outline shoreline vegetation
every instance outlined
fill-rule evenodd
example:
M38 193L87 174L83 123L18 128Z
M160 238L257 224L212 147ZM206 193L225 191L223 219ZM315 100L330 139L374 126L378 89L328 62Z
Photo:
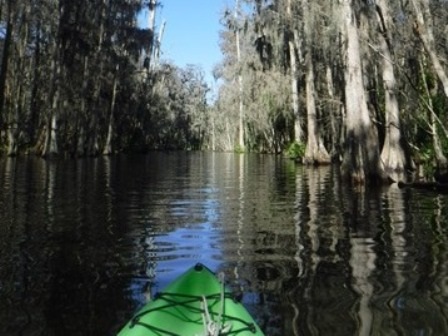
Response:
M383 0L369 2L310 0L235 1L222 10L220 40L222 59L212 72L218 86L212 100L202 69L194 64L181 68L162 59L164 22L156 22L157 13L163 5L163 0L44 0L38 3L31 0L0 0L0 156L31 154L43 157L82 157L157 150L200 150L267 153L281 154L307 165L339 164L343 178L353 184L386 184L396 181L403 187L420 187L423 179L431 190L444 190L448 167L448 108L447 43L448 1L415 0L393 3ZM137 16L144 10L148 11L148 28L138 27Z

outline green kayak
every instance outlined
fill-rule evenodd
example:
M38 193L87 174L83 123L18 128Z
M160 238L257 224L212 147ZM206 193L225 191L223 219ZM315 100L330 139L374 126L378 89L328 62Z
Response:
M251 316L241 303L237 302L219 279L208 268L201 264L197 264L176 279L171 283L151 301L141 308L124 327L117 336L160 336L164 335L177 336L191 336L228 335L245 336L254 335L263 336L263 333Z

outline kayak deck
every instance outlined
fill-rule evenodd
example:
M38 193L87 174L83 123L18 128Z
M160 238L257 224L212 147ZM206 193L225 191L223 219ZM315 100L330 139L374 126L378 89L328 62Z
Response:
M197 264L167 286L163 292L157 295L155 299L149 302L138 311L120 332L117 336L148 336L157 335L186 336L229 335L244 336L255 335L260 336L264 335L254 320L241 303L237 302L216 276L208 268L201 264Z

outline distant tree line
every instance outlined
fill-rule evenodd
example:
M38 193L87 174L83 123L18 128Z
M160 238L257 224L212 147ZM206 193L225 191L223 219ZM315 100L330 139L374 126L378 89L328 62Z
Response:
M341 162L342 174L354 182L400 180L420 162L434 162L439 169L446 169L448 85L447 71L448 61L448 0L411 0L407 1L363 0L235 0L233 8L226 9L222 20L224 28L221 34L221 45L224 56L223 61L215 68L215 76L222 81L216 103L215 132L216 146L223 149L242 148L253 151L279 152L289 148L306 164L325 164L335 161Z
M164 24L161 25L159 34L155 32L155 13L160 4L154 0L0 0L0 151L11 156L26 152L33 153L46 157L55 155L78 156L109 154L121 151L143 151L153 148L199 148L203 145L205 129L206 85L201 71L193 66L181 69L169 64L159 64L160 47ZM137 25L137 16L145 9L149 14L149 28L143 29Z
M170 149L244 151L275 153L288 152L306 164L327 164L340 161L344 177L356 182L400 180L422 162L446 170L448 87L447 67L448 51L448 0L336 0L235 0L234 6L223 11L221 37L222 61L213 69L218 89L212 102L206 100L208 88L200 68L192 66L181 69L171 64L159 61L164 24L156 27L156 12L162 3L156 0L0 0L0 151L9 156L27 152L47 157L55 155L72 156L100 155L126 151L146 151L152 149ZM137 16L145 9L148 13L148 29L138 27Z

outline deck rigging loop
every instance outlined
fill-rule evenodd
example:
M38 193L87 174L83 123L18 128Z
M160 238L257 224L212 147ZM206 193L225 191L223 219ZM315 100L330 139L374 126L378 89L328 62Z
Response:
M220 272L218 278L221 284L220 295L220 307L216 321L213 319L209 311L208 306L208 302L205 296L202 296L202 301L201 306L203 310L202 314L204 326L204 336L216 336L228 334L231 331L232 327L230 324L223 323L223 317L225 309L225 281L224 283L225 276L223 272Z

